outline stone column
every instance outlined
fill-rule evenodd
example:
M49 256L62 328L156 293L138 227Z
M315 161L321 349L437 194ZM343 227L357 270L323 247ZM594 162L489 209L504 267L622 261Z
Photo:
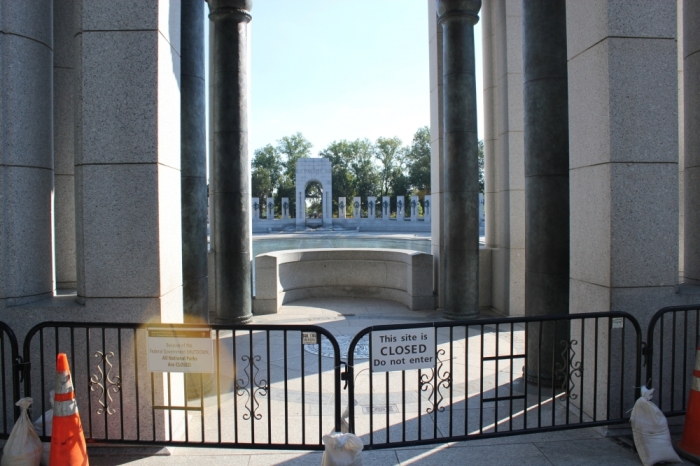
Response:
M28 303L50 297L54 289L52 219L52 199L54 170L52 130L53 114L52 91L53 81L52 58L53 39L52 34L52 2L45 0L30 2L16 2L12 0L0 0L0 94L2 101L2 118L0 122L0 255L0 308Z
M524 123L525 159L526 225L525 233L526 241L525 311L527 316L548 316L569 313L569 147L566 22L566 0L525 0L523 4ZM560 326L544 325L541 338L539 326L533 326L528 337L528 380L535 382L539 381L551 385L552 347L559 349L560 340L568 341L568 323ZM538 364L544 369L540 374ZM567 362L557 360L558 365Z
M214 218L213 245L216 255L216 308L217 322L226 323L249 322L252 313L251 227L249 201L251 195L250 186L250 163L248 151L247 116L247 23L251 20L250 11L253 0L209 0L209 17L214 28L213 59L213 71L211 77L214 81L213 112L214 143L213 148L214 170L211 175L214 179Z
M252 200L251 207L252 205L252 210L253 220L259 220L260 218L260 213L261 209L260 198L256 197L253 197Z
M183 1L181 5L181 59L182 63L181 82L181 175L182 229L183 294L185 321L208 322L207 223L206 137L204 65L204 1Z
M359 197L354 197L353 202L353 218L358 220L361 216L361 198Z
M474 39L474 26L478 20L478 12L481 6L481 0L438 0L437 7L438 20L443 32L443 132L443 194L444 210L443 225L444 247L442 258L440 281L444 283L445 296L442 305L446 318L464 318L476 316L479 312L478 285L479 240L478 215L478 149L475 74Z
M368 219L375 219L376 199L376 197L372 196L368 197Z
M403 220L405 216L405 196L397 196L396 199L396 220L399 221L403 221Z
M427 195L424 197L423 206L423 217L425 222L431 222L431 212L432 208L431 203L431 199L432 199L431 195Z
M266 219L269 220L274 220L274 197L267 197L266 200Z
M683 282L697 285L700 284L700 233L700 171L700 130L700 52L700 29L700 5L690 0L684 0L682 13L683 29L683 58L684 126L682 133L684 137L684 168L683 172L684 182L684 255Z
M146 9L114 8L100 2L84 0L76 15L80 28L74 39L76 48L75 111L75 168L78 301L85 304L84 312L95 320L108 318L121 320L181 322L183 318L182 269L181 174L181 134L180 1L153 0L154 7Z
M281 200L281 205L282 219L285 220L290 218L290 214L289 209L290 207L289 198L285 197L284 196Z
M382 220L387 221L389 220L390 216L390 197L388 196L383 196L382 199Z
M346 212L347 214L346 205L346 198L344 197L339 197L338 200L338 219L342 219L346 218Z
M410 213L411 221L415 223L418 219L418 215L419 197L417 196L411 196L410 207Z
M56 289L75 289L77 280L76 271L75 201L74 164L74 121L73 102L74 72L74 38L76 31L74 17L75 0L53 2L53 29L54 51L53 73L54 83L53 88L54 116L53 121L54 165L55 169L54 184L54 221Z

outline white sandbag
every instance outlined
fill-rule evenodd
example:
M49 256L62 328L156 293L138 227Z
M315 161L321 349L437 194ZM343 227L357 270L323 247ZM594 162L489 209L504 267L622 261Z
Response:
M630 419L636 449L644 466L652 466L660 462L675 463L680 463L681 460L674 450L672 444L667 419L661 411L651 400L654 390L642 386L641 391L642 396L635 402Z
M38 435L52 436L52 430L53 408L55 391L51 389L50 398L51 409L45 412L43 416L39 416L33 423L34 428ZM41 466L48 466L49 463L51 442L42 442L43 450L41 461ZM46 423L45 434L44 433L44 419Z
M325 446L325 450L323 456L321 466L363 466L361 455L363 444L360 438L351 433L334 432L323 437L323 442Z
M0 466L39 466L42 454L42 444L35 431L28 416L27 410L31 405L32 399L28 397L21 399L15 404L21 408L21 413L10 434L3 451L3 455L0 461Z

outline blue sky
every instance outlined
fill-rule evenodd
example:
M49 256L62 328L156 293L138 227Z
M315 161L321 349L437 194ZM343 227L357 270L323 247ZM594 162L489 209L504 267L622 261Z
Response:
M251 152L282 137L299 131L312 142L314 155L334 140L368 138L373 141L380 136L400 138L409 144L416 129L430 123L428 3L423 0L255 0L252 11L251 36L251 94L249 128ZM477 93L481 115L481 30L478 24L475 32L477 59ZM481 138L483 117L479 116L479 133Z

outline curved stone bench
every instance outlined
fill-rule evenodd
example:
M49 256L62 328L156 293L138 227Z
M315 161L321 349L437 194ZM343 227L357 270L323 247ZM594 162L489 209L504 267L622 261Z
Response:
M277 251L259 255L255 258L256 276L255 280L256 292L253 309L255 314L275 314L283 304L307 298L322 297L367 297L387 299L399 302L412 310L435 310L435 299L433 295L433 272L432 255L412 250L382 249L331 249L292 250Z

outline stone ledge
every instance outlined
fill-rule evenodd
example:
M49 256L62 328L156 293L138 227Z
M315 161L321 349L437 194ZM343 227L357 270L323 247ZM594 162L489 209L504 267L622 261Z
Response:
M393 300L405 305L412 310L435 309L435 301L432 291L432 255L416 251L389 249L333 249L319 249L276 251L256 256L256 297L253 310L256 315L276 313L283 304L312 297L371 297Z

